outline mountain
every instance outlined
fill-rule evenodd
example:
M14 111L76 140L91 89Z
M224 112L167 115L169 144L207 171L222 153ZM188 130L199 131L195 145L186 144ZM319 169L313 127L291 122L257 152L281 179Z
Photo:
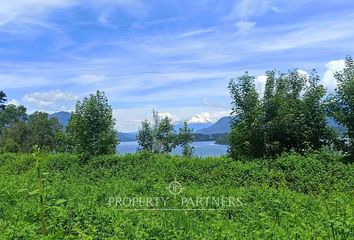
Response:
M117 133L119 141L122 142L129 142L136 141L137 139L137 133L127 133L119 132Z
M56 117L57 119L58 117L59 122L63 127L64 128L68 125L71 115L71 113L62 111L61 112L53 113L54 114L49 114L49 118L51 119Z
M208 123L210 122L206 123L190 123L188 124L189 128L192 128L193 130L193 132L195 132L201 129L206 128L212 125L212 123ZM174 124L174 129L177 133L179 130L179 128L183 127L183 122L178 122Z
M211 126L201 129L198 130L197 133L209 135L216 134L228 133L231 131L230 122L231 118L229 117L221 117L216 123L211 125Z
M329 117L327 117L327 125L332 128L335 129L338 133L342 133L346 131L347 129L344 127L338 124L333 118Z
M213 123L209 116L206 114L199 114L192 116L189 120L185 121L187 122L189 127L192 128L194 133L201 129L209 127L214 124ZM178 132L179 128L183 127L183 122L181 121L174 123L174 130Z

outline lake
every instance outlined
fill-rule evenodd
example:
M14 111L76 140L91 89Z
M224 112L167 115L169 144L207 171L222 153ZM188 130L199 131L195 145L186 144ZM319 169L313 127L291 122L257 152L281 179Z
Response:
M201 141L197 142L194 142L191 144L194 148L194 155L203 157L210 156L217 156L226 155L228 146L226 145L221 145L217 144L216 145L214 141ZM136 142L122 142L118 145L117 149L118 153L132 153L136 152L138 147L138 143ZM174 155L180 155L182 151L180 147L175 148L172 153Z

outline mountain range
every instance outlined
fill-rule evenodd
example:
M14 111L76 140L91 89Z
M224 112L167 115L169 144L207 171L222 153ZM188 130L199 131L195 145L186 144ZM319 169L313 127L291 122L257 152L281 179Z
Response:
M215 138L212 136L218 136L227 135L231 130L230 123L231 117L223 117L214 123L207 119L203 118L198 118L194 115L188 122L189 127L193 129L194 135L196 140L212 140ZM49 118L54 118L54 117L58 118L60 124L65 128L68 124L72 113L61 111L53 114L49 114ZM118 132L118 137L121 142L136 141L137 132L123 133L125 132ZM327 124L338 132L344 132L346 129L342 126L338 124L335 120L331 118L327 118ZM177 132L182 125L183 127L183 122L178 122L174 124L174 128Z

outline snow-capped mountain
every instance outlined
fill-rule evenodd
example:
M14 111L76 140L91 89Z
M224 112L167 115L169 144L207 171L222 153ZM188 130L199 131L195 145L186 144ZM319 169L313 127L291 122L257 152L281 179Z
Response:
M187 122L189 124L203 123L204 124L213 123L213 122L209 115L205 114L197 114L199 115L195 115L190 118Z

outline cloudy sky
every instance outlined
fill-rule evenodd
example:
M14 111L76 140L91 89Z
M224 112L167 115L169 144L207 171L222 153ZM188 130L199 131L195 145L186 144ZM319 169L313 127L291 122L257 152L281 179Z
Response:
M120 131L133 131L137 129L140 121L150 117L153 108L172 117L174 121L190 119L194 115L214 121L229 112L230 100L227 89L229 78L238 76L247 70L257 77L257 88L261 94L264 85L264 71L274 69L285 71L291 68L297 68L307 72L316 67L329 91L333 91L335 84L332 74L343 67L343 60L346 55L353 54L354 43L354 0L298 0L294 1L248 0L110 0L0 0L0 89L6 92L11 103L24 104L30 113L37 110L51 112L72 110L77 100L99 89L105 91L114 110Z

